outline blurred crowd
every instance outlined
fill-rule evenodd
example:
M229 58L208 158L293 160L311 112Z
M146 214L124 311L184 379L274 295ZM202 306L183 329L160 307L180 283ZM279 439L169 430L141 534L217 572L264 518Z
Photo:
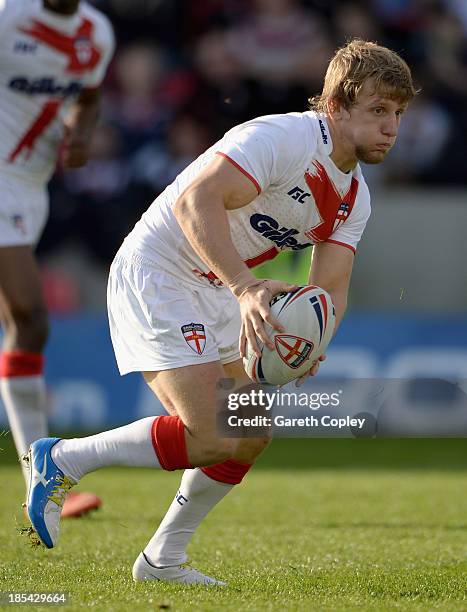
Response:
M42 254L73 239L83 244L94 261L106 268L122 240L146 208L179 171L232 126L258 115L306 110L308 97L320 92L327 64L335 49L354 36L375 41L397 50L412 67L415 80L422 92L404 116L397 146L381 167L366 168L370 183L391 184L465 183L467 116L467 0L93 0L93 4L109 16L116 31L118 47L104 86L101 119L92 144L92 158L85 168L67 173L58 171L51 185L51 220L40 247Z

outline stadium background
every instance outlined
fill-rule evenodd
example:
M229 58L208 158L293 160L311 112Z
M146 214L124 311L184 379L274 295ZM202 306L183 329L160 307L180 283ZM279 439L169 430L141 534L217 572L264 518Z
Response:
M463 0L370 0L364 1L300 0L131 0L97 0L93 2L112 19L119 44L104 87L101 121L92 144L92 157L86 168L66 174L59 168L51 184L51 219L38 249L46 298L52 317L52 332L47 354L52 430L97 430L155 413L159 409L137 375L119 378L110 345L105 312L105 289L108 266L121 241L153 199L178 172L231 126L258 115L304 110L309 96L319 92L326 64L334 49L350 37L359 36L393 47L409 62L422 93L404 117L397 146L382 166L363 168L372 193L373 213L357 255L349 313L331 348L323 373L360 378L429 376L467 379L467 283L465 277L467 210L467 179L465 174L467 115L467 3ZM259 273L300 282L306 279L309 253L301 257L283 255ZM0 408L0 421L6 428L6 418Z

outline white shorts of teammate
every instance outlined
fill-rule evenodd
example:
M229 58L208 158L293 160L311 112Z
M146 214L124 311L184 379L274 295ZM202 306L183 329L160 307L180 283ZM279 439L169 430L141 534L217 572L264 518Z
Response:
M0 247L27 245L35 245L39 240L47 220L49 207L47 189L44 182L12 174L0 168L0 186L1 194L0 217Z
M238 347L241 319L237 300L227 288L202 287L186 284L161 268L136 254L123 254L119 252L111 266L107 293L110 331L120 375L135 371L157 371L216 361L226 364L238 360L240 356Z

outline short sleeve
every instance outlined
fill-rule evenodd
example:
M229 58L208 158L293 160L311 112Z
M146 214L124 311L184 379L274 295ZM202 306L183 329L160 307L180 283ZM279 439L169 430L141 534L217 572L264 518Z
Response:
M355 204L348 218L326 241L348 247L355 253L358 244L361 238L371 212L370 200L370 196L368 188L362 176L359 177L359 186L356 199Z
M313 133L311 129L308 135L305 130L309 129L300 114L298 114L274 115L259 118L240 125L228 132L220 142L217 148L216 153L226 158L250 179L256 187L258 194L265 190L271 185L280 185L294 168L302 161L307 152L312 156L313 150L309 147L313 140Z
M86 74L83 80L84 87L90 89L98 88L104 79L107 69L115 50L115 36L111 25L107 18L101 15L101 19L98 21L95 42L102 55L97 65L93 70Z

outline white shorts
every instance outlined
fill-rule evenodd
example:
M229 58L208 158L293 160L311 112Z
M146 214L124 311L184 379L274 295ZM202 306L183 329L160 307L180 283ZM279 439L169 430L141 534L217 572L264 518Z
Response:
M118 253L110 269L107 295L110 332L118 367L121 375L136 371L157 371L216 361L230 363L240 358L238 344L241 321L239 306L237 300L227 288L198 287L183 283L151 262L143 259L137 254L129 255Z
M48 196L46 185L43 181L31 180L6 172L2 169L0 173L0 190L1 195L0 214L0 247L28 245L36 245L39 240L48 217Z

